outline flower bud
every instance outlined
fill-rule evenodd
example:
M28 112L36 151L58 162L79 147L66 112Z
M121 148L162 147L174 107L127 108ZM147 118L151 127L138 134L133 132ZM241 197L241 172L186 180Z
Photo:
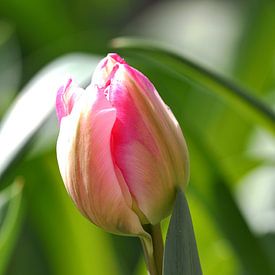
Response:
M187 147L179 125L172 113L162 100L153 85L143 74L131 67L116 54L110 54L100 62L95 71L90 85L85 90L77 87L70 79L66 87L60 87L57 96L56 105L57 113L60 124L60 131L57 144L57 157L62 177L68 192L81 212L95 224L113 233L133 235L144 235L143 224L157 224L171 212L175 198L177 187L184 188L187 183L189 168Z

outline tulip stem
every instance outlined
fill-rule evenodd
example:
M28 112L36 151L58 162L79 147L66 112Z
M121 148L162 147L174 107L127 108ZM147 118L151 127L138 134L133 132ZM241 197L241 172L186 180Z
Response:
M162 236L160 224L154 225L145 225L145 229L151 236L151 241L150 243L144 239L141 239L142 244L144 252L146 265L150 275L162 275L163 257L163 251L164 249ZM152 251L152 253L149 252Z
M151 226L151 234L153 243L153 247L154 257L158 272L158 274L162 274L163 256L163 251L164 249L162 236L160 224L158 224L154 226Z

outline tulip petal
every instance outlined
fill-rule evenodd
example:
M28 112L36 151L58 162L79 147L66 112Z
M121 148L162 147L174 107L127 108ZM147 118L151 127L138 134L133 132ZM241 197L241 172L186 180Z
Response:
M121 78L126 78L125 83L129 83L127 88L144 122L148 127L152 135L158 143L158 148L165 149L167 152L162 152L164 156L169 158L171 167L177 177L177 184L184 188L189 179L189 159L187 146L179 124L168 106L163 101L151 82L143 74L126 64L121 66L122 68L116 74L119 82Z
M181 129L179 124L169 107L165 104L153 85L146 76L145 77L142 73L126 64L122 66L127 73L121 73L127 75L126 78L130 78L129 82L134 86L131 90L131 95L134 99L140 112L144 119L146 124L158 126L158 129L154 129L157 137L167 144L166 148L169 148L170 152L171 162L173 164L175 171L180 172L178 175L179 184L183 187L188 182L189 174L189 159L187 146Z
M108 231L120 234L139 235L148 236L142 227L138 217L131 207L132 200L127 186L121 186L122 182L118 181L116 168L111 155L111 132L116 119L116 111L101 92L94 90L91 87L85 91L85 96L81 96L81 101L77 103L71 114L61 120L60 134L58 139L57 150L58 160L62 176L68 191L71 195L75 203L84 215L88 217L94 223Z
M101 88L106 87L106 84L108 84L108 81L113 77L115 70L119 67L116 65L121 64L126 64L126 62L118 55L114 53L110 53L103 59L100 62L97 66L93 74L92 79L92 83Z
M120 64L114 75L108 88L109 97L111 104L117 109L117 119L113 129L113 152L115 160L120 168L132 195L136 200L139 207L150 222L154 224L169 214L175 194L175 186L185 186L188 176L188 158L186 145L178 123L171 112L163 102L154 87L148 79L140 73L125 64Z
M158 159L143 145L140 142L134 141L118 148L120 156L120 164L123 168L123 172L126 182L130 183L129 187L137 201L140 208L151 224L156 224L171 212L175 195L175 190L170 188L165 181L166 177L164 169Z
M57 93L56 100L56 110L59 123L60 124L62 118L70 114L76 101L77 101L84 90L72 84L72 79L69 79L65 87L63 86L60 87Z

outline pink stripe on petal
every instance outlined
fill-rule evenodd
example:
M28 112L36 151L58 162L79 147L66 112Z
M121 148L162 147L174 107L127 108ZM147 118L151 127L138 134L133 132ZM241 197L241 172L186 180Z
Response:
M122 76L120 77L117 73L112 80L109 89L109 100L112 105L116 108L117 112L117 119L113 130L114 142L113 144L115 152L115 146L118 144L126 144L132 140L136 140L145 145L149 149L152 154L157 155L158 153L158 148L157 148L153 137L144 122L141 114L137 107L136 103L133 99L131 95L131 83L126 83ZM118 154L116 159L120 159L119 158ZM120 73L120 69L116 72Z
M66 114L66 110L63 102L62 95L64 92L64 86L61 86L58 90L56 98L56 112L59 124L60 124L62 117L64 117Z
M59 123L60 124L62 118L70 114L73 108L75 103L79 98L81 94L84 91L81 88L73 86L72 81L72 79L69 79L65 87L63 86L60 87L57 93L56 100L56 110Z
M114 61L119 63L122 64L126 64L125 60L118 55L119 54L113 53L109 53L107 56L107 58L114 60Z

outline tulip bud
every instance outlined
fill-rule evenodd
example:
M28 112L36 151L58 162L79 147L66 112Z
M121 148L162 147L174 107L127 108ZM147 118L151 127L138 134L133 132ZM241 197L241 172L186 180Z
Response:
M56 105L57 113L60 124L60 131L57 144L57 157L62 177L68 192L77 206L84 215L94 223L108 231L120 234L137 235L145 235L143 224L157 224L171 212L175 198L177 187L184 188L187 183L189 168L187 147L179 125L172 113L162 100L153 85L143 74L131 67L116 54L110 54L100 62L95 71L90 85L85 90L77 87L70 79L66 87L61 87L57 95Z

